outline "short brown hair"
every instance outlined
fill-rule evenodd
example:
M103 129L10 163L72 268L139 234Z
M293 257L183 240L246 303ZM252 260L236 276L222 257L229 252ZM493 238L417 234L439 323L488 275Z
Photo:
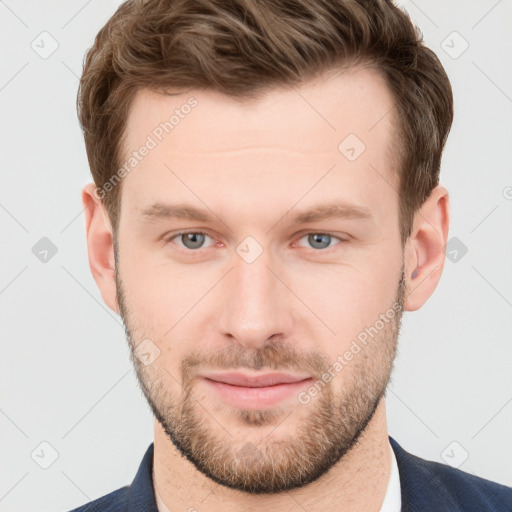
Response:
M128 0L123 3L100 31L86 56L78 93L77 105L90 167L96 185L100 190L116 174L121 161L123 137L131 103L137 91L143 89L158 91L209 88L239 99L253 98L274 87L299 85L325 71L360 63L369 64L380 72L388 85L396 103L395 116L398 134L400 230L403 245L411 233L414 215L438 183L442 151L453 119L453 102L450 82L437 56L423 44L422 36L405 12L387 0ZM102 199L115 232L119 223L121 183L102 195Z

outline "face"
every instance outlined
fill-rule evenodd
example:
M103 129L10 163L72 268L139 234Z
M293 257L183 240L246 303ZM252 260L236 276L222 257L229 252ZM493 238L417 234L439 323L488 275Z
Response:
M139 382L153 413L176 448L203 473L221 485L253 493L275 493L305 485L322 476L350 450L372 418L390 379L399 330L404 294L403 252L400 242L398 218L398 173L393 157L394 138L393 101L383 81L374 70L360 69L326 77L297 89L274 89L258 100L239 102L212 91L191 91L170 96L140 91L130 111L125 147L127 160L142 146L151 146L123 178L119 229L116 238L116 274L117 296Z

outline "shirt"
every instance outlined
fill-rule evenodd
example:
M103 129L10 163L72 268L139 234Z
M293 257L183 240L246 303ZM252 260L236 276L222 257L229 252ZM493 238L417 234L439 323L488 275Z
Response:
M390 443L388 440L391 459L391 472L386 493L380 512L401 512L401 489L398 466L396 457Z

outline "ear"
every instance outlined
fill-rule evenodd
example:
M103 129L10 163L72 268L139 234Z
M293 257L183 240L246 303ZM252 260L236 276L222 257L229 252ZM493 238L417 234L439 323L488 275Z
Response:
M447 240L450 216L449 209L449 195L447 190L439 184L431 193L420 209L415 215L413 229L405 247L406 289L404 304L404 311L414 311L422 307L435 290L440 279L445 261L445 248Z
M115 266L113 240L112 230L108 216L101 200L96 192L96 185L92 183L85 186L82 191L82 202L85 208L86 230L89 263L92 274L96 282L105 303L114 311L119 314L119 308L116 296L115 271Z

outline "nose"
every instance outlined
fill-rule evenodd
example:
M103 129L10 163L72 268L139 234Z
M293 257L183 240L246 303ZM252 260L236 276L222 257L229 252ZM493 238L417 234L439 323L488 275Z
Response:
M282 281L286 282L286 276L280 276L264 250L257 260L249 263L237 254L234 255L234 267L229 274L222 290L223 295L219 304L221 309L218 319L218 328L221 334L230 338L246 348L262 348L273 336L280 336L289 337L292 329L292 313L293 301L288 290Z

